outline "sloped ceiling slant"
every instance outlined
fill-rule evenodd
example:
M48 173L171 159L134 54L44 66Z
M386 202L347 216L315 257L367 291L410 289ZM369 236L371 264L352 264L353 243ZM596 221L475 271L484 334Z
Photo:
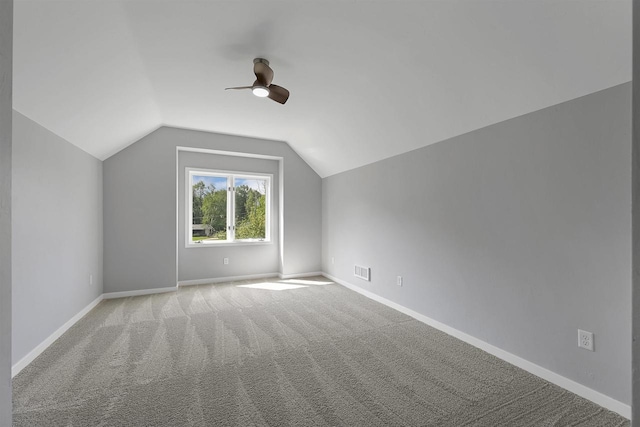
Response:
M630 0L536 1L332 1L306 2L294 1L169 1L17 0L14 13L14 109L98 158L105 159L161 125L172 126L286 141L323 177L444 140L463 133L619 84L631 80L631 4ZM245 94L222 89L250 81L253 57L269 58L278 82L291 90L291 98L284 106Z

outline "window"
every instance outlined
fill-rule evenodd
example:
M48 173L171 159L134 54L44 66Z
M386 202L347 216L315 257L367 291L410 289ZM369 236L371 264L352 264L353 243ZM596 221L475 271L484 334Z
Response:
M187 168L187 246L198 246L231 243L270 242L270 197L271 175L227 172Z

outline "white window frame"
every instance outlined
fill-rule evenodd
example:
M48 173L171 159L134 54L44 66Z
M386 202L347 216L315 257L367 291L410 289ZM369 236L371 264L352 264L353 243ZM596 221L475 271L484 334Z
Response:
M186 195L185 218L186 225L185 234L185 248L197 248L222 246L227 245L250 245L271 244L271 235L272 189L273 175L266 173L259 173L236 171L216 170L201 168L187 167L185 170L185 191ZM193 214L193 200L192 179L193 175L218 177L227 179L227 240L222 240L206 243L197 243L192 241L193 226L192 222ZM254 179L264 179L267 184L265 202L265 239L235 239L235 180L239 178Z

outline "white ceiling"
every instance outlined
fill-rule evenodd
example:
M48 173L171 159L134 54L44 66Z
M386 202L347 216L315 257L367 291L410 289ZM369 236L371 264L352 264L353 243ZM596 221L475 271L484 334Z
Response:
M287 141L322 177L331 175L631 80L631 0L576 0L302 1L193 1L17 0L14 7L14 109L98 158L106 158L162 125ZM252 96L250 91L223 91L225 87L252 84L253 57L268 58L275 73L274 83L288 88L292 95L285 106Z

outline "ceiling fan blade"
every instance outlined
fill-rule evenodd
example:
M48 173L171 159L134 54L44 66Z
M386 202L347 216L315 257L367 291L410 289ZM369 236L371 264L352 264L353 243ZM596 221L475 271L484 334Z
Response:
M285 104L289 97L290 93L288 90L280 86L273 84L269 86L269 93L268 97L273 100L281 104Z
M256 75L257 79L263 86L268 87L271 83L273 79L274 75L273 70L269 66L267 60L260 60L256 59L254 62L254 74Z
M250 89L253 87L251 86L244 86L242 87L233 87L225 88L225 90L230 90L230 89L234 90L245 89Z

